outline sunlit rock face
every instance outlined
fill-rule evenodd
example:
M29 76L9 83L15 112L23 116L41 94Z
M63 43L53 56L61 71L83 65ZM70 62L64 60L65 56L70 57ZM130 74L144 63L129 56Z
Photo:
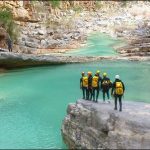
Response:
M149 120L150 114L150 104L147 104L139 102L123 102L123 112L115 111L114 108L113 103L106 103L98 102L100 103L95 103L88 101L83 100L79 100L74 104L69 104L67 110L67 115L64 120L62 126L62 134L64 141L68 146L69 148L82 149L80 148L89 149L96 149L100 148L111 149L149 149L150 145L150 118Z
M19 35L18 40L14 44L14 51L18 52L29 53L40 53L42 50L42 53L50 53L54 51L57 52L64 51L60 49L67 49L71 50L75 48L79 48L86 40L89 34L93 32L99 32L108 34L112 36L112 37L125 38L130 41L135 38L136 35L130 31L140 28L136 33L140 33L138 37L141 35L145 37L147 35L144 30L148 31L147 26L149 26L149 14L150 6L148 2L141 1L137 2L129 2L127 3L111 1L109 2L102 1L99 6L95 1L60 1L60 8L53 9L51 3L47 1L32 1L29 0L25 1L0 1L0 7L5 5L11 9L16 23L18 27L19 31L18 30ZM123 50L118 50L121 54L129 56L135 56L133 55L141 56L145 56L149 55L149 48L148 44L144 45L141 50L139 45L135 46L139 51L137 53L133 47L132 53L128 52L124 47ZM76 9L81 9L82 6L82 10L78 12ZM129 49L132 49L131 45Z

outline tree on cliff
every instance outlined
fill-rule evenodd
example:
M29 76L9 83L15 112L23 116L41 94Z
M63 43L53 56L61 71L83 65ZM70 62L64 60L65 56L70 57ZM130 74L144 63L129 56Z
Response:
M4 6L2 6L0 10L0 24L1 30L3 27L3 31L7 32L3 35L6 37L9 33L9 35L13 41L16 41L17 39L17 33L19 32L16 32L17 28L17 27L13 19L13 16L11 11L8 7Z

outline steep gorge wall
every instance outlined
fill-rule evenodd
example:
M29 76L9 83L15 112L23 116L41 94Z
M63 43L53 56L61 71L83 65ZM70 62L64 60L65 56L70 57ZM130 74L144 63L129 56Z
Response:
M91 32L96 31L102 32L117 36L126 36L125 30L129 30L122 27L123 25L130 26L130 22L133 22L135 28L138 24L142 24L135 17L144 15L146 20L149 16L148 10L149 2L128 2L128 6L124 7L125 3L114 1L101 1L99 4L95 1L60 1L60 6L56 8L53 8L51 3L47 1L31 1L0 1L0 6L5 5L12 9L14 19L19 29L19 35L18 39L14 44L14 50L19 52L30 53L54 52L63 52L68 49L73 49L79 47L81 43L84 43L88 34ZM137 11L142 5L144 9ZM120 15L120 18L116 18L117 15ZM146 9L148 11L143 11ZM124 50L121 52L124 53Z

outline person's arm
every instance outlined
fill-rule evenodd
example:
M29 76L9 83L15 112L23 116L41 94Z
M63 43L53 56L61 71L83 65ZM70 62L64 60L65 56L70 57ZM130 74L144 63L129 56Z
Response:
M92 83L93 77L90 77L88 83L89 83L89 87L91 90L92 86Z
M98 80L99 87L99 91L101 88L101 80L102 80L100 76L99 77L99 82Z
M82 78L80 78L80 90L82 87Z
M115 82L112 84L111 95L113 95L114 90L115 86Z
M123 82L122 81L123 89L123 93L125 90L125 86Z
M103 89L103 85L102 82L103 84L103 79L101 77L101 89Z
M108 78L109 84L109 88L112 88L112 83L110 79L111 78Z

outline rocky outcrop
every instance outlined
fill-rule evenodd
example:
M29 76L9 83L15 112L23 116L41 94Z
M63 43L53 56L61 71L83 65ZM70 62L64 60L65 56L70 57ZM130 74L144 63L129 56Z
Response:
M32 18L29 16L29 12L24 8L24 2L22 1L3 1L0 3L0 7L5 6L11 9L12 11L12 15L13 13L14 20L21 21L27 21Z
M18 53L6 52L6 50L2 49L0 49L0 67L5 68L16 68L34 66L51 65L63 64L70 63L75 63L95 61L106 59L114 59L110 57L80 57L76 56L72 57L73 56L69 56L53 55L55 54L49 55L42 55L26 54Z
M133 57L127 58L129 57L124 57L116 56L118 57L104 56L70 56L66 56L59 54L61 55L55 54L43 55L27 54L8 52L8 51L4 49L0 49L0 67L5 68L16 68L34 66L51 65L63 64L70 63L77 63L92 62L104 60L121 60L142 61L150 61L150 57Z
M62 126L62 136L65 142L70 149L101 149L99 148L106 149L149 149L150 147L150 104L139 102L123 102L123 111L121 112L112 109L114 108L113 103L104 103L100 102L96 103L89 101L82 100L78 100L75 104L69 104L67 110L67 115L64 120Z

